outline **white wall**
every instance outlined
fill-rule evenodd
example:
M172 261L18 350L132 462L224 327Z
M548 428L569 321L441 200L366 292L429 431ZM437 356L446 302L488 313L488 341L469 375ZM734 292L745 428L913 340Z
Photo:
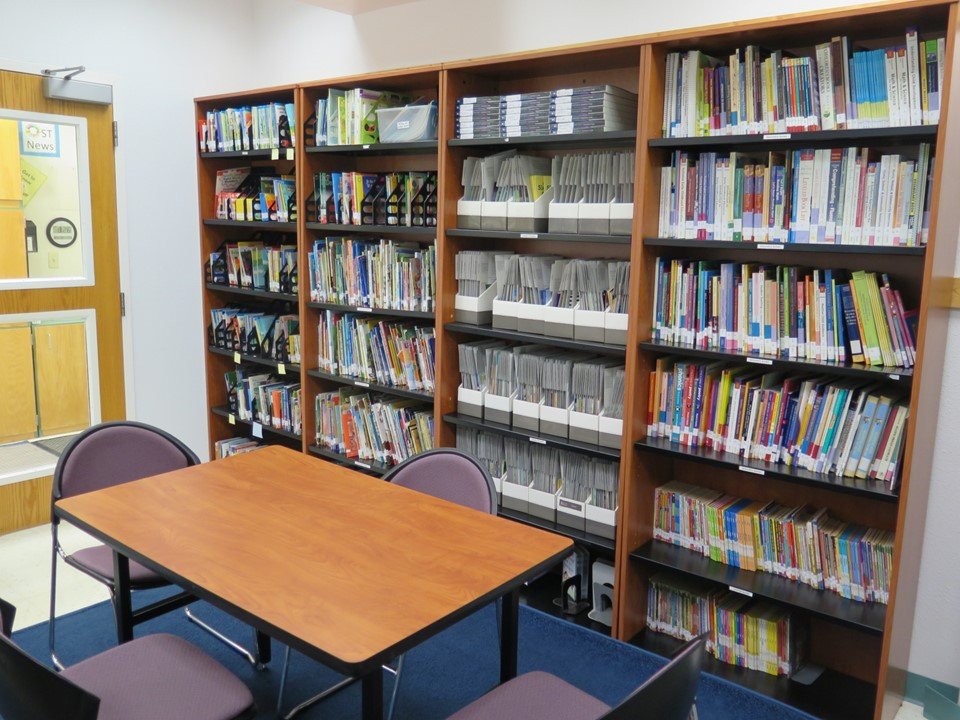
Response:
M6 3L0 30L0 68L4 57L35 64L35 69L83 63L95 74L115 79L123 166L120 178L120 202L125 207L130 279L128 305L133 327L134 417L169 428L205 456L206 440L202 363L203 355L192 98L198 95L543 47L849 4L835 0L742 0L734 4L707 0L574 2L569 0L424 0L351 18L292 0L126 0L89 0L80 8L69 0L46 0L42 3ZM960 369L948 364L935 456L935 473L927 522L920 597L909 670L960 686L960 654L953 649L960 636L960 573L954 560L957 535L954 508L960 506L960 483L954 481L948 445L960 429ZM960 317L950 326L950 351L960 353Z

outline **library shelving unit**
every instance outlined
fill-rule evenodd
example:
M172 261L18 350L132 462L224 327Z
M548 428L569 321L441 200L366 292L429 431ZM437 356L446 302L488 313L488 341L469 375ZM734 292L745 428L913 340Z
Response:
M454 446L457 427L468 426L620 462L620 504L616 542L505 510L503 516L566 534L595 555L615 558L617 579L612 636L669 657L679 642L645 630L649 577L664 569L781 604L809 621L808 663L825 669L810 685L709 660L708 671L814 715L832 720L892 720L904 692L946 341L946 305L939 290L942 279L952 278L960 223L960 207L942 190L960 185L960 141L949 132L949 121L960 116L954 78L958 7L953 0L920 0L873 4L352 77L197 100L197 109L296 96L298 128L296 171L301 209L318 170L438 170L438 226L428 232L310 224L302 211L295 228L301 270L315 238L351 234L437 243L437 307L435 313L383 312L384 317L436 324L436 390L433 401L437 446ZM657 257L735 261L888 272L908 306L919 308L916 367L910 369L771 359L771 369L882 382L909 397L909 420L901 482L896 492L881 483L825 476L714 452L688 450L645 434L649 374L658 358L667 355L743 364L745 355L684 348L651 339L654 280ZM660 170L674 151L765 151L814 147L905 147L929 141L935 157L928 244L924 247L804 246L685 240L658 237ZM939 126L680 139L662 137L666 54L696 48L719 57L750 44L808 55L814 45L844 34L859 47L883 47L902 43L905 29L916 25L925 37L946 37L946 51ZM655 489L674 479L739 496L786 504L828 508L831 517L895 532L893 580L889 605L856 602L771 575L736 569L653 539ZM458 343L485 337L531 342L623 358L626 365L626 403L621 447L611 449L571 442L457 414ZM619 258L631 261L629 325L626 346L553 338L454 322L455 255L463 249L499 249L587 258ZM497 232L458 228L457 210L464 157L489 155L509 147L547 156L592 149L634 149L637 155L632 236ZM455 102L462 96L532 91L599 83L617 85L640 95L636 132L463 141L454 137ZM402 90L439 101L439 139L436 143L305 148L302 130L317 100L330 87L360 87ZM389 468L344 458L314 444L315 394L352 382L317 370L317 313L339 307L310 302L308 273L301 271L298 298L232 291L204 284L204 312L226 302L297 301L301 320L303 408L302 451L380 476ZM206 352L210 442L241 432L225 421L223 375L234 358ZM201 218L210 218L215 169L234 166L237 157L198 159ZM227 238L242 239L243 228L206 221L200 225L204 256ZM532 586L524 601L551 612L555 583ZM265 441L297 442L265 430ZM599 629L582 617L574 621Z
M299 295L235 287L208 282L206 264L210 255L226 242L262 239L290 244L298 239L297 222L249 222L215 219L214 190L218 171L245 166L274 168L278 174L293 174L296 162L294 152L286 149L219 152L198 152L198 198L200 219L201 265L203 296L203 329L208 417L208 430L211 454L215 441L242 435L262 435L262 440L302 449L302 439L290 432L243 422L229 409L224 374L236 366L259 367L268 372L283 372L290 380L302 382L301 365L286 363L281 369L277 361L228 351L214 346L208 332L212 309L226 307L269 308L298 313ZM232 94L203 97L195 101L197 125L205 116L207 111L273 102L296 103L296 85L286 85Z

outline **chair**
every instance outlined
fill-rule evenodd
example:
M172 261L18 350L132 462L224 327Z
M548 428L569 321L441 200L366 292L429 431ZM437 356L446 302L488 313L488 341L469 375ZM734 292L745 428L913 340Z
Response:
M537 671L524 674L496 688L448 718L448 720L501 720L505 718L521 717L525 720L655 720L687 720L695 717L695 695L704 655L703 639L696 639L687 644L670 662L647 680L627 698L613 708L551 674Z
M77 664L59 674L44 666L21 650L9 639L15 609L0 598L0 717L10 720L153 720L160 717L200 720L253 720L256 710L250 690L224 667L181 638L163 634L151 635L137 639Z
M464 452L450 448L440 448L425 452L407 459L393 468L382 477L385 481L493 515L497 515L497 503L495 486L488 472L476 458ZM354 682L356 678L349 678L299 704L283 717L289 720L307 708ZM401 654L395 669L384 665L385 670L396 676L385 720L392 720L399 689L404 658ZM286 647L277 706L277 714L282 715L283 696L290 657L290 648ZM500 621L498 604L498 626Z
M103 423L89 428L78 435L65 450L58 461L53 478L52 504L61 499L121 484L150 476L199 464L199 459L183 442L158 428L140 422L122 421ZM106 586L110 593L111 602L116 605L113 558L113 551L103 544L67 554L59 542L59 517L51 511L52 536L53 540L49 630L49 649L53 663L59 669L64 668L55 651L57 557ZM131 588L137 590L168 586L167 580L132 559L129 564ZM256 666L258 661L247 651L195 617L186 609L187 618L226 643ZM167 609L182 606L182 602L169 602Z

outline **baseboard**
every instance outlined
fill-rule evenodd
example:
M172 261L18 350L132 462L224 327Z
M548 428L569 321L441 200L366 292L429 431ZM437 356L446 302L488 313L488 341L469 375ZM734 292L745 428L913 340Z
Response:
M925 716L934 720L960 720L960 713L954 714L944 713L944 708L952 705L954 712L960 710L956 705L960 699L960 688L955 686L914 673L908 671L905 684L904 700L916 704L925 706ZM928 710L932 712L937 714L928 714Z

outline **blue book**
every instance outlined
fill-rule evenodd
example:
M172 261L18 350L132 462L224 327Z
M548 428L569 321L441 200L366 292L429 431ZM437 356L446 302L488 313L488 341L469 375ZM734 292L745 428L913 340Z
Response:
M857 466L856 477L865 479L875 456L892 406L893 398L886 396L881 396L878 400L876 408Z
M850 351L850 361L863 363L865 359L862 346L857 316L852 293L849 283L843 282L838 287L842 306L843 324L846 331L846 337Z
M879 402L879 397L871 393L867 398L859 422L849 456L845 465L843 475L854 476L858 466Z

